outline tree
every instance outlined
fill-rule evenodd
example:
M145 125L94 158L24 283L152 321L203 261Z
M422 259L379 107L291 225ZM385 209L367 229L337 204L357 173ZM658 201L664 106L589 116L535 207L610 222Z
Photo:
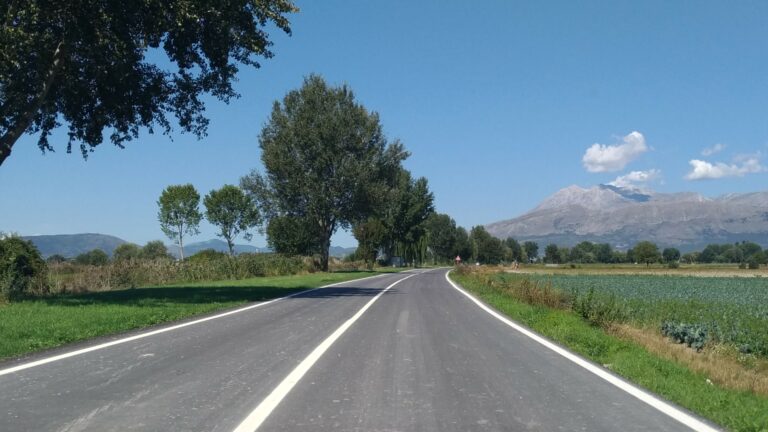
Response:
M396 177L395 187L390 188L382 213L382 221L386 229L386 234L383 240L383 247L387 257L400 256L408 262L419 261L423 260L426 250L422 250L421 246L426 246L427 242L424 242L426 233L426 219L434 212L433 201L433 195L429 190L427 181L424 177L414 180L409 171L400 168Z
M473 249L472 242L465 228L461 227L456 227L456 240L454 248L452 255L459 256L462 260L466 260L471 257L473 253Z
M109 260L109 256L101 249L94 249L92 250L81 254L75 257L75 261L77 264L84 265L101 266L107 264Z
M289 0L249 0L221 1L145 0L140 2L86 0L74 3L67 1L4 1L0 7L3 24L0 28L0 165L5 161L18 138L25 133L40 133L38 145L42 151L53 150L48 139L52 131L63 123L67 124L69 139L67 151L77 142L84 157L104 140L105 132L116 146L123 147L127 141L137 138L141 129L145 128L151 133L155 127L168 134L173 129L168 116L174 116L183 131L204 137L209 122L203 115L205 109L204 96L208 94L225 102L238 96L231 85L241 65L259 67L258 57L272 58L266 28L274 26L290 35L290 27L286 15L297 10ZM161 51L160 55L147 55L152 51Z
M664 262L668 263L675 262L679 261L681 257L681 254L679 250L675 248L665 248L662 253L662 255Z
M455 257L455 249L457 238L457 234L456 223L449 215L445 214L432 213L426 220L425 225L428 240L427 242L428 246L432 251L437 262L452 262Z
M508 237L504 242L505 246L509 249L510 259L515 261L522 262L524 253L523 248L518 241L511 237Z
M138 259L140 255L141 251L140 247L138 245L130 243L123 243L116 248L113 252L113 261L122 261Z
M644 262L648 266L653 262L658 262L661 257L657 245L651 242L647 241L642 241L637 243L633 249L633 253L634 259L638 262Z
M192 184L185 185L172 185L167 187L162 193L158 201L159 210L158 217L162 230L171 240L175 240L179 247L181 260L184 260L183 245L183 237L186 235L194 235L199 233L198 226L203 216L198 209L200 200L200 196Z
M139 257L146 260L167 259L172 258L169 254L166 246L163 242L158 240L148 242L145 246L144 245L141 249Z
M548 244L545 249L544 261L548 263L559 264L561 261L561 257L558 246L555 244Z
M339 228L348 229L353 222L367 219L383 206L400 168L400 163L409 155L399 142L389 143L385 137L377 113L371 113L356 101L352 92L347 86L329 87L320 76L312 75L305 79L302 87L287 94L281 102L275 101L269 121L260 133L259 142L265 175L255 171L241 180L241 187L254 198L269 220L278 217L291 217L295 221L309 224L302 228L318 239L322 270L327 271L331 235Z
M212 191L203 199L206 210L205 216L210 223L219 227L220 231L218 235L226 240L230 256L234 256L234 240L241 232L246 240L251 240L252 235L248 230L259 224L261 220L259 213L254 203L239 187L231 185L225 185L221 189Z
M66 257L60 254L56 254L49 256L45 261L49 264L61 264L67 261Z
M474 226L470 232L470 238L472 241L474 248L474 252L473 257L476 261L487 264L497 264L502 261L504 254L504 247L502 241L488 233L483 226Z
M523 243L523 249L524 249L529 261L532 262L536 261L538 258L538 253L539 247L537 243L532 241L527 241Z
M378 218L371 217L367 221L353 225L353 233L358 242L358 247L355 252L356 257L363 259L367 263L373 264L377 258L378 250L386 234L386 228L382 222Z

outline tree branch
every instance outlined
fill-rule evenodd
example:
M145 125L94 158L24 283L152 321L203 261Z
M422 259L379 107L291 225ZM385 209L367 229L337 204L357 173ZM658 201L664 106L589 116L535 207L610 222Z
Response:
M63 41L58 44L53 56L53 61L51 67L48 71L46 78L40 91L27 109L17 120L15 125L0 138L0 166L10 156L13 145L29 127L35 115L43 104L50 90L61 67L64 48L64 43Z

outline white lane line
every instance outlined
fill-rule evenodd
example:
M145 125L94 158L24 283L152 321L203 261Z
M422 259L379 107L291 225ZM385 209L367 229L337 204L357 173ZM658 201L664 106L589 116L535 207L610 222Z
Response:
M456 289L489 314L526 336L583 368L611 384L667 415L675 420L696 431L705 432L719 432L710 426L641 389L619 378L573 353L569 352L546 339L536 334L503 316L486 305L452 281L448 276L449 270L445 274L446 280Z
M399 283L418 274L415 273L398 280L385 288L365 305L354 315L339 327L309 354L239 425L233 432L255 432L285 397L300 380L331 346L340 337L386 292Z
M311 292L317 290L333 287L347 283L351 283L383 276L391 275L391 273L385 273L364 278L330 284L316 288L301 291L290 295L244 307L219 314L173 326L151 331L89 347L23 364L0 370L0 376L6 375L61 360L133 341L168 332L247 311L293 297Z

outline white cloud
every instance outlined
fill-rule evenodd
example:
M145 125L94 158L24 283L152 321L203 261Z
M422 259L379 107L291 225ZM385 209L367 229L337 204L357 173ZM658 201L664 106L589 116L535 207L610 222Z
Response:
M614 145L605 145L596 143L587 149L582 159L585 168L590 172L612 172L621 170L630 162L649 149L645 142L644 136L640 132L634 131L622 138L622 143Z
M705 156L710 156L720 152L726 148L726 145L720 143L716 143L716 144L710 147L705 148L701 151L701 155L707 157Z
M608 184L619 187L636 187L640 183L647 183L658 179L661 175L661 171L656 169L651 169L646 171L633 171L625 175L617 177L616 179Z
M727 177L741 177L747 174L763 172L767 169L761 165L759 159L752 157L730 165L722 162L711 163L706 161L694 159L688 162L693 168L684 178L690 180L717 179Z

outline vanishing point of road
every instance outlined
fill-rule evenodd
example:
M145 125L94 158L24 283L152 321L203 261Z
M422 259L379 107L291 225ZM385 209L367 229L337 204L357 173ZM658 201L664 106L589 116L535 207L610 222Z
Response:
M0 364L0 431L426 431L670 431L713 430L711 425L617 378L610 373L510 323L449 282L443 269L387 274L340 284L179 324L174 324Z

